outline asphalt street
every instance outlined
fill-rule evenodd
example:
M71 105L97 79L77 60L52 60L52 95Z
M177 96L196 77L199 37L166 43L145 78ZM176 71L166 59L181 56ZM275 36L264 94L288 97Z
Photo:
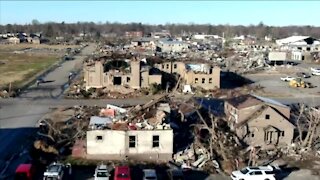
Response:
M91 44L83 49L81 53L73 60L62 63L61 67L56 68L45 76L43 79L50 82L42 84L37 88L35 84L31 86L17 98L11 99L0 100L0 140L1 144L0 149L0 179L4 179L3 175L13 173L15 166L19 164L17 162L24 160L19 155L23 149L23 147L28 145L29 139L33 136L36 131L35 125L39 119L49 111L50 103L39 103L43 99L57 100L65 89L65 84L67 84L69 72L81 68L81 65L84 58L89 55L95 50L95 44Z

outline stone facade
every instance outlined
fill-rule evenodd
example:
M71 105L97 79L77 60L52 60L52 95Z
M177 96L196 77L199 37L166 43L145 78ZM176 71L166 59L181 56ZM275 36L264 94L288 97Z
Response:
M190 85L193 87L200 87L207 90L220 88L220 68L218 67L213 67L207 64L186 64L183 62L164 62L166 63L158 64L156 66L157 68L167 73L176 73L180 75L184 81L185 84Z
M94 61L90 63L85 64L84 69L84 78L86 89L93 88L99 88L117 86L122 86L129 87L133 89L139 89L144 87L148 87L153 83L157 84L161 84L162 76L161 74L150 74L149 69L151 67L142 67L140 61L141 60L130 60L130 72L127 72L114 69L104 73L104 66L105 60L101 60L99 61Z

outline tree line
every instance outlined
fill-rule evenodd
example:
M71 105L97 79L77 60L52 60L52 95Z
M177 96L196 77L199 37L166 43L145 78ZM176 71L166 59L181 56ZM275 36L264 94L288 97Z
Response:
M80 33L88 33L99 38L103 34L114 33L117 35L123 35L127 31L142 31L145 35L154 32L165 30L169 30L172 35L178 35L183 34L187 35L195 33L214 34L221 36L224 34L227 37L231 37L239 35L252 35L258 38L263 38L269 35L273 38L282 38L293 35L308 35L316 38L320 38L320 27L308 26L285 26L281 27L273 26L268 26L260 22L259 24L246 26L238 25L222 25L200 24L176 24L154 25L138 23L120 23L116 22L110 23L111 22L101 23L87 22L67 23L63 22L59 23L55 22L41 23L37 20L33 20L32 23L23 25L14 24L0 25L0 33L5 33L9 32L13 33L22 32L31 33L42 32L46 37L67 36L76 35Z

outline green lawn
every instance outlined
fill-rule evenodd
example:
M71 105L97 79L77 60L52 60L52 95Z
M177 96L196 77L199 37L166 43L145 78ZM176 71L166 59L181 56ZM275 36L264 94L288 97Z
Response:
M3 88L7 87L10 82L11 82L14 87L15 88L19 87L29 79L41 71L47 68L54 63L60 59L56 56L50 55L28 54L25 53L21 54L16 54L8 52L0 52L0 87Z

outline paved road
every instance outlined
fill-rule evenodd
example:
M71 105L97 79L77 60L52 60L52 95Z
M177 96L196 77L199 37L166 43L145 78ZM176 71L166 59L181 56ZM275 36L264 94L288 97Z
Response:
M26 92L21 94L21 97L10 100L0 100L0 140L1 144L0 149L0 178L6 168L6 163L11 162L11 164L17 165L17 161L22 160L18 156L14 159L11 159L13 155L20 152L23 147L27 145L28 139L36 132L35 125L40 118L49 111L50 103L42 103L41 99L56 99L63 93L65 85L68 81L69 72L78 68L80 69L82 61L85 57L93 52L95 48L95 44L92 44L82 50L82 52L71 61L64 62L61 67L54 70L46 75L43 80L52 81L52 82L41 84L39 88L35 88L35 84L28 88ZM13 172L15 167L13 166L8 166L7 172Z

